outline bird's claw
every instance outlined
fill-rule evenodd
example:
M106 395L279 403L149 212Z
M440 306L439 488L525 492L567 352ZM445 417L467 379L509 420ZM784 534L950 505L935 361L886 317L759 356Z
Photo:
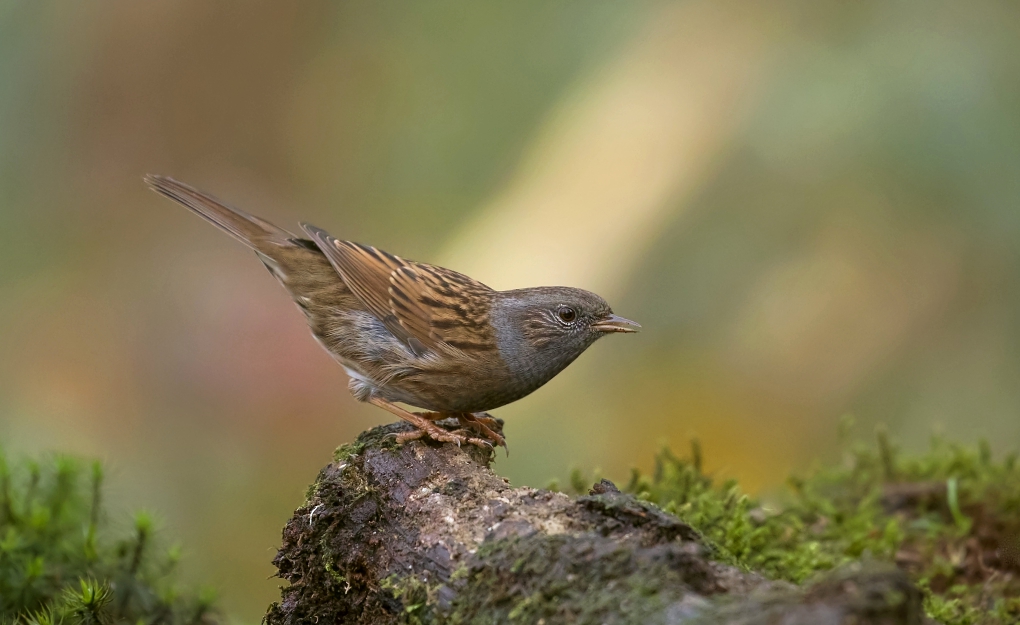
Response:
M376 397L371 402L399 416L414 427L412 431L389 434L400 444L426 437L441 443L450 442L455 443L460 449L465 443L492 450L496 444L505 448L508 457L509 452L505 437L493 430L500 429L500 422L485 413L461 413L409 412ZM449 431L436 422L446 417L456 418L460 424L460 429Z
M448 433L450 434L455 440L460 447L462 442L471 444L488 449L493 449L493 444L489 441L484 439L471 436L467 430L463 429L459 429Z
M472 429L489 442L490 449L494 444L504 447L508 458L509 452L505 437L501 434L496 432L493 428L498 428L500 423L486 413L479 413L475 414L465 413L466 414L456 415L462 426Z
M397 443L400 444L426 437L441 443L455 443L459 448L464 444L469 444L488 449L493 449L492 443L486 440L472 436L465 429L450 431L429 422L428 424L410 431L394 434Z
M394 433L386 437L393 436L397 444L400 445L410 441L419 439L428 433L422 429L416 429L408 432Z

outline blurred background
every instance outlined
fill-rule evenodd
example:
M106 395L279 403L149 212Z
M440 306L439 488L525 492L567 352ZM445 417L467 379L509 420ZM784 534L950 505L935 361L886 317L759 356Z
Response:
M646 469L662 444L684 452L693 436L702 441L707 469L765 494L816 460L838 457L837 422L850 413L866 435L881 422L907 447L923 447L934 428L962 442L987 437L999 451L1020 444L1020 8L1012 2L884 2L692 0L681 2L362 2L10 0L0 4L0 445L16 455L54 449L102 458L110 465L112 498L120 510L157 510L166 536L182 539L189 579L217 587L232 618L255 623L278 592L270 564L282 527L335 447L391 416L350 398L343 372L314 342L289 298L248 251L194 216L145 189L143 173L170 174L290 229L305 219L339 236L465 272L498 289L562 283L596 290L645 331L601 341L544 389L500 411L514 452L495 466L515 484L542 486L578 466L623 481L632 465Z

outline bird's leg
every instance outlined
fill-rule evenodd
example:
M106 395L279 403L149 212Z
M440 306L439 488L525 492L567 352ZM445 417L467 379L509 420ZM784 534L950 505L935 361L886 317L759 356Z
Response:
M499 422L489 414L484 412L480 412L478 413L470 413L469 416L478 422L483 424L489 428L494 428L499 427Z
M397 442L402 444L408 441L417 439L425 436L440 442L453 442L459 446L463 443L469 443L481 447L491 449L493 444L479 438L466 436L458 432L450 432L440 427L427 418L405 410L390 402L378 397L370 397L367 402L383 409L414 425L419 430L396 435Z
M430 421L437 421L442 420L448 417L449 415L443 413L430 411L424 411L422 412L415 412L411 413L414 414Z
M414 412L414 414L430 421L436 421L451 417L456 417L462 427L473 431L489 441L504 447L508 456L508 446L504 437L494 430L500 426L496 420L486 413L453 413L449 414L438 412L426 411L424 412ZM453 432L458 433L468 431L464 429ZM420 434L414 438L422 436Z
M458 413L457 417L462 426L468 428L472 429L484 437L504 447L508 456L508 448L505 437L493 430L499 427L498 422L486 413Z

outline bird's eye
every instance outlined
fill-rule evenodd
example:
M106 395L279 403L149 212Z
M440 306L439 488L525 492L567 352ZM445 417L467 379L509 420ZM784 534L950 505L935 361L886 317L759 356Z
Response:
M564 306L558 309L557 314L560 320L566 323L571 323L576 319L577 315L576 311L572 308Z

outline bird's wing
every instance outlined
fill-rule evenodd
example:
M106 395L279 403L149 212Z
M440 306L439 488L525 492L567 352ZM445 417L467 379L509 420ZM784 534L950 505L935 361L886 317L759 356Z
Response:
M401 268L391 276L390 296L391 306L403 326L416 334L428 332L429 339L441 347L454 349L467 353L494 349L496 340L490 318L490 313L495 293L491 288L463 274L437 266L413 262L407 267Z
M422 355L428 350L474 350L492 346L494 339L489 321L489 311L494 293L490 288L462 274L438 267L406 260L373 247L348 241L337 240L324 231L308 224L301 224L304 230L322 251L350 289L373 315L377 317L391 333L406 344L416 355Z

